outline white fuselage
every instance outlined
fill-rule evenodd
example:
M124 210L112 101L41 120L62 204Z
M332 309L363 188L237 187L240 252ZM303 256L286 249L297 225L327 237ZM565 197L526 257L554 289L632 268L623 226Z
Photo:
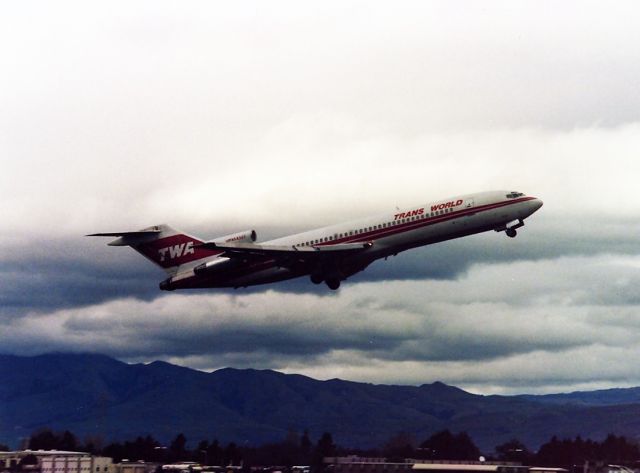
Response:
M206 277L195 275L193 265L181 267L179 272L170 279L171 289L203 287L240 287L266 283L307 275L323 272L318 279L331 277L341 280L363 269L375 260L413 248L491 230L506 231L509 236L515 236L515 229L523 226L523 220L543 206L539 199L516 192L493 191L455 197L372 217L316 229L268 241L261 244L295 248L328 246L346 243L370 243L369 247L359 253L330 261L326 266L320 267L281 265L275 260L267 257L244 265L237 265L233 271ZM212 255L207 261L224 263L229 259L222 255Z

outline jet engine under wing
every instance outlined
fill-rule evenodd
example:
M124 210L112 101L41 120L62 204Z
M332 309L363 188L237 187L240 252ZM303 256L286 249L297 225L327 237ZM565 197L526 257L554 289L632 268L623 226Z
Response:
M314 246L307 246L299 247L295 246L265 245L245 243L232 243L220 244L212 242L207 242L196 246L201 248L213 250L221 250L225 252L220 256L231 258L254 259L273 258L286 265L286 261L309 262L313 262L331 256L345 256L364 251L372 246L373 242L345 243L332 245Z

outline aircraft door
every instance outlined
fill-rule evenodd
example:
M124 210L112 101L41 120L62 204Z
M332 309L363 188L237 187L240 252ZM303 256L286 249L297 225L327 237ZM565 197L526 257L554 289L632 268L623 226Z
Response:
M463 223L465 227L472 225L472 221L475 221L472 217L476 214L474 212L470 212L466 214L466 217L462 219ZM471 210L474 208L475 204L474 198L470 197L472 198L465 199L465 201L463 205L465 211L466 210Z

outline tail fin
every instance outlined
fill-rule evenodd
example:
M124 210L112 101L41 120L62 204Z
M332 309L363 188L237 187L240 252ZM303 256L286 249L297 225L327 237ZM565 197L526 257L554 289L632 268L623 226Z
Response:
M96 233L86 236L108 236L117 238L109 243L110 246L129 246L163 269L169 274L173 276L181 265L195 261L220 253L219 251L214 251L196 247L203 241L194 237L181 233L167 225L163 224L146 228L138 231L128 232Z

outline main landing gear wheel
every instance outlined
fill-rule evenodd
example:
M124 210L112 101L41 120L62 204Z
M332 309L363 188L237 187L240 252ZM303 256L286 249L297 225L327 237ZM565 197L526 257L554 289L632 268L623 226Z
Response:
M340 280L335 278L330 278L325 281L330 290L337 290L340 286Z
M311 274L310 279L313 284L319 284L323 282L323 278L322 275L318 274Z
M507 236L511 238L515 238L517 236L517 232L516 230L512 228L507 228L505 232Z

